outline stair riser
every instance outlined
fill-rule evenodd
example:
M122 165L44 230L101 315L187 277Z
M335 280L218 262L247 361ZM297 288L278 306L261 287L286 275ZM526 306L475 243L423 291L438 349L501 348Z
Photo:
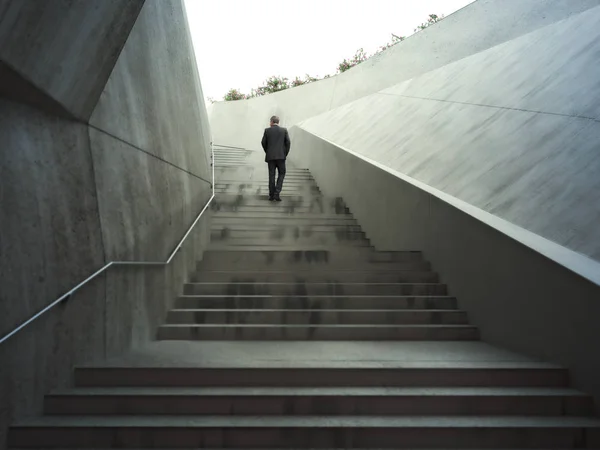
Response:
M240 206L236 204L223 204L213 203L210 209L214 212L228 212L250 214L259 214L276 212L282 214L316 214L339 215L350 215L351 213L347 208L339 209L329 206L315 206L311 207L308 205L304 206L296 205L289 201L283 202L273 202L263 201L260 203Z
M251 312L230 310L231 311L213 311L209 310L197 311L191 311L171 310L168 314L166 322L170 324L272 324L299 325L360 324L386 324L391 325L396 324L400 325L407 324L433 324L437 325L468 324L466 312L458 311L445 312L385 311L380 312L370 311L349 312L339 311L267 311L255 310Z
M423 416L476 415L507 416L514 415L563 416L583 416L592 414L593 406L590 398L582 396L567 397L551 396L464 396L460 395L436 396L230 396L170 396L166 395L148 396L112 396L106 395L88 396L46 396L45 403L45 414L58 415L251 415L272 415L276 416L305 415L333 416L340 415L381 415Z
M284 183L294 182L301 183L316 185L315 179L313 177L305 175L290 174L286 173L285 176ZM217 173L215 176L218 185L223 185L228 184L237 186L241 184L252 184L257 180L242 179L244 180L227 180L225 179ZM269 175L266 173L263 175L257 175L262 179L258 180L258 184L266 184L264 180L268 180ZM230 179L231 175L228 176Z
M316 246L324 247L333 245L337 247L341 245L351 247L367 247L371 248L370 242L364 239L344 240L338 239L334 236L327 237L299 238L275 238L271 237L253 238L231 238L227 237L223 238L219 236L211 236L211 242L215 244L225 245L233 247L238 246L270 246L276 249L281 246L297 246L309 248Z
M268 186L269 181L268 174L265 173L264 176L259 175L255 178L251 180L246 180L236 181L216 179L215 187L243 187ZM295 178L286 174L284 181L284 185L288 184L293 185L312 187L318 187L316 183L309 180Z
M338 222L342 222L342 224L357 224L352 215L348 214L322 213L317 212L309 214L301 212L290 214L277 210L266 212L237 212L225 211L213 212L213 219L218 222L223 221L227 219L244 220L260 219L264 221L266 219L277 219L281 221L288 221L293 220L297 222L292 225L296 226L306 222L321 221L328 223L329 221Z
M330 226L325 225L313 226L299 226L295 224L277 226L264 223L251 226L242 223L238 223L227 226L220 226L211 224L211 233L230 234L242 237L247 236L254 236L260 233L265 233L269 235L278 233L293 236L309 236L322 234L349 235L355 235L366 236L358 225L352 225Z
M142 367L110 368L76 368L74 372L75 387L327 387L566 387L568 382L568 371L560 368L542 368L538 369L524 368L501 369L497 368L446 368L442 367L422 368L285 368L179 368L175 367L161 368Z
M282 198L286 197L284 202L275 202L273 207L284 207L284 205L289 203L293 204L312 205L328 204L333 201L335 201L335 197L325 197L319 192L306 192L302 191L293 196L289 193ZM251 192L246 192L242 193L236 192L215 193L215 201L219 202L223 201L228 203L241 202L245 202L260 203L270 205L272 204L268 202L268 190L266 190L258 195ZM343 205L345 203L339 203Z
M442 327L389 327L383 328L357 327L298 327L288 328L284 326L269 326L265 327L257 326L247 327L225 326L216 325L199 327L189 326L179 326L175 327L161 326L158 330L158 340L184 340L245 341L270 341L274 340L283 341L338 341L353 340L376 341L470 341L479 339L479 331L473 327L454 327L450 326Z
M253 195L268 194L269 190L268 185L259 185L240 187L242 186L233 186L226 187L219 187L215 186L215 193L224 194L242 194L244 195L249 194ZM282 196L287 195L321 195L321 191L317 187L303 186L289 186L284 183L281 193Z
M358 243L369 242L363 233L333 232L303 233L296 233L293 229L283 230L269 230L243 231L224 229L219 230L211 230L211 240L218 241L244 241L263 242L264 244L281 245L288 245L302 242L311 243L323 243L336 245L340 243Z
M306 263L326 263L333 264L337 263L356 264L362 266L366 263L393 262L422 262L422 255L418 252L401 252L394 254L379 254L368 249L341 249L338 251L316 250L282 251L208 251L204 253L203 261L209 264L220 263L231 263L244 262L252 264L259 263L269 263L275 265L289 263L295 264ZM378 268L385 268L383 265Z
M287 428L265 427L253 428L243 427L185 428L165 427L130 427L124 426L116 427L45 428L41 427L15 428L9 432L8 446L14 448L50 447L75 448L237 448L430 448L447 448L449 442L456 448L572 448L576 446L591 448L600 445L598 430L581 428L532 428L528 427L464 428L405 427L391 428L370 427L366 428L339 427L335 426L309 429L305 427Z
M334 227L354 227L358 226L356 221L351 218L306 218L301 215L291 216L278 215L273 217L265 218L261 218L257 217L251 218L237 216L235 213L229 213L228 217L214 215L211 225L214 228L218 227L222 228L242 225L247 228L258 226L264 227L275 228L306 227L327 227L333 230Z
M380 269L386 271L423 270L427 270L429 265L420 263L362 263L349 260L336 262L332 264L326 262L274 263L247 262L245 261L233 262L203 261L197 264L197 270L222 271L236 271L243 272L248 270L257 271L255 270L274 271L310 272L315 270L330 271L359 271L372 272Z
M384 273L410 271L428 271L432 269L430 263L424 261L385 263L372 263L349 260L343 261L336 261L334 267L330 267L326 260L316 262L312 261L308 262L283 262L279 261L272 263L268 257L264 258L263 262L254 261L250 263L234 261L220 261L205 256L203 261L198 262L196 266L196 271L233 271L240 272L255 271L278 272L291 272L303 277L305 273L312 273L316 271L325 273L334 272L349 272Z
M238 297L234 298L210 297L181 297L176 300L176 308L221 309L231 309L240 308L244 309L261 308L300 310L309 309L362 309L366 310L379 309L409 309L457 309L457 303L455 298L416 297L412 298L395 298L359 297L351 298L347 297L303 298L267 297Z
M304 282L321 282L342 283L346 282L365 283L439 283L439 277L437 273L424 271L408 271L385 274L371 274L363 272L348 271L347 273L339 272L324 273L322 272L290 274L288 273L242 273L200 271L192 274L190 281L195 283L200 282L231 282L235 283L244 282L285 282L289 283Z
M351 296L355 295L366 296L394 295L403 296L447 295L447 287L443 284L346 284L339 283L321 284L294 283L286 284L232 284L193 284L189 283L184 285L183 295L221 295L232 296L265 295L292 296L296 295L307 296L319 295L324 296Z

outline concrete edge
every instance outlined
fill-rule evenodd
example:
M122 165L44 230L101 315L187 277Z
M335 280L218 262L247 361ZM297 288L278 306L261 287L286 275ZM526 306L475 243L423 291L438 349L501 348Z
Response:
M303 128L299 125L294 126L316 137L325 142L342 150L422 190L452 206L551 260L600 287L600 263L586 256L569 249L474 206L382 164Z

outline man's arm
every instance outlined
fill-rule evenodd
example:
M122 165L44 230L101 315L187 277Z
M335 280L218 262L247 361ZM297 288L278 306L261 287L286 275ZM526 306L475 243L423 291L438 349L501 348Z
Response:
M267 148L268 141L267 143L267 130L265 129L261 143L262 146L266 154Z
M291 146L291 142L288 131L286 128L285 133L284 140L285 152L286 158L288 154L289 154Z

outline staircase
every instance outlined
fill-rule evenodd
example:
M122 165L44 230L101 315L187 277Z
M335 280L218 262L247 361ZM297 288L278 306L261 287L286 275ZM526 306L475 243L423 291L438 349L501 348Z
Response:
M267 202L267 180L243 179L254 168L244 162L247 155L239 152L220 159L226 166L216 187L211 244L158 333L158 341L121 358L75 369L73 389L53 393L45 398L45 415L11 427L8 444L14 448L549 448L600 448L600 424L593 416L592 398L569 387L567 370L479 342L479 332L419 251L376 252L341 198L325 198L307 170L289 169L280 203ZM227 182L226 173L238 174Z

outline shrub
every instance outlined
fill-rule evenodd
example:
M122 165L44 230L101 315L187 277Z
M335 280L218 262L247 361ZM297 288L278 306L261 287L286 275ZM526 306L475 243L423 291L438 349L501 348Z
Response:
M359 48L356 52L352 59L348 60L344 59L338 66L338 73L342 73L359 64L367 59L368 59L368 55L364 52L363 48Z
M435 14L430 14L427 21L418 26L414 31L416 32L421 31L434 24L438 22L444 18L444 16L439 16Z
M226 101L230 101L241 100L246 98L246 96L237 89L230 89L224 97L225 102Z

